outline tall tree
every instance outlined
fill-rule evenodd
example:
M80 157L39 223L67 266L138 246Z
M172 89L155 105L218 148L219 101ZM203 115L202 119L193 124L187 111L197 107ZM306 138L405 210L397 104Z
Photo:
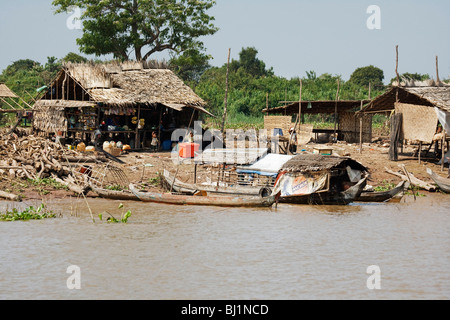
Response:
M273 69L267 70L265 63L257 58L258 50L253 47L246 47L248 48L243 48L239 54L239 61L234 60L231 64L231 70L236 71L240 68L249 74L255 77L269 76L273 75Z
M200 37L214 34L218 30L213 24L214 18L207 14L207 10L215 6L215 0L104 0L100 1L92 0L54 0L52 5L56 7L56 13L69 12L75 5L83 10L82 16L83 24L83 36L76 41L84 54L94 54L98 56L112 54L117 58L128 61L132 52L134 52L134 58L139 61L146 60L155 53L169 50L179 54L190 49L202 50L203 46Z
M352 73L349 82L356 84L360 86L369 86L369 82L374 86L382 86L384 78L384 71L372 65L364 67L358 68Z

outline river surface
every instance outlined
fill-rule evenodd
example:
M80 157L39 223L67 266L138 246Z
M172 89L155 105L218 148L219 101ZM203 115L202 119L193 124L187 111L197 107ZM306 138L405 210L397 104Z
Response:
M450 195L432 194L425 197L405 197L400 204L355 204L343 207L279 205L277 209L234 209L215 207L184 207L132 202L124 202L125 209L131 209L132 215L127 224L110 224L99 220L98 213L106 211L120 218L119 201L88 200L95 220L94 224L85 201L60 200L47 204L52 210L62 214L61 218L23 222L0 222L0 299L58 299L217 300L394 299L450 299ZM69 290L68 278L71 283L78 283L82 288ZM378 273L367 273L368 266L378 266ZM381 286L370 291L367 283L377 283ZM13 204L1 202L2 209Z

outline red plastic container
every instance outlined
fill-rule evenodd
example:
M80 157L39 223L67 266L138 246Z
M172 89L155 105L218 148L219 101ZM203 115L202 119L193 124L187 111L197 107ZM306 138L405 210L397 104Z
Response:
M180 143L179 146L179 156L182 158L194 158L195 156L195 152L197 152L198 151L200 146L199 144L191 143Z

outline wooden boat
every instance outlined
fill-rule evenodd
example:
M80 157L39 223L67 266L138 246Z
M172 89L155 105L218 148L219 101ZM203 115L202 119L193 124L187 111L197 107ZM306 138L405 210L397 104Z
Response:
M178 193L183 193L192 195L200 191L203 191L209 194L222 195L235 195L261 197L265 197L270 196L272 191L269 187L261 187L263 188L253 187L238 186L230 187L209 185L197 184L191 184L185 183L177 179L166 170L164 170L163 177L168 188Z
M130 188L131 192L142 201L147 202L176 205L212 206L231 207L271 207L275 202L275 196L271 196L263 198L259 197L247 197L235 195L223 196L204 196L186 195L166 193L155 193L144 191L138 191L131 183Z
M130 201L139 201L139 198L129 190L118 191L116 190L109 190L97 187L91 184L91 187L92 191L99 195L101 198L113 200Z
M280 197L279 200L280 203L303 204L316 205L347 205L355 201L361 194L366 185L367 181L367 177L364 177L355 185L351 187L345 191L337 192L330 191L324 192L319 192L307 195L299 195Z
M380 192L362 192L360 196L354 200L357 202L387 202L392 200L395 201L400 201L403 197L405 193L408 189L410 185L410 183L406 181L402 181L394 188L388 191Z
M441 177L428 168L427 171L427 172L431 178L442 191L446 193L450 193L450 179Z

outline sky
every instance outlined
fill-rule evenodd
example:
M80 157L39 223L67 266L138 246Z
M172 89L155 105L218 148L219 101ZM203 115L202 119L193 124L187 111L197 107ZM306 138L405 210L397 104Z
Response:
M217 4L208 13L215 17L215 25L220 29L215 35L202 38L208 53L213 57L212 66L220 66L226 63L229 47L232 59L237 59L243 47L255 47L258 51L258 58L265 62L268 68L273 67L275 75L288 78L305 77L307 71L315 71L318 76L324 73L340 75L347 81L356 68L373 65L383 70L386 82L395 77L395 46L399 45L399 72L428 74L436 79L436 56L439 56L439 74L441 79L450 77L450 0L414 0L315 0L217 0ZM80 53L75 40L82 36L82 30L67 28L68 13L55 15L51 0L0 0L0 72L13 62L22 59L31 59L44 64L50 55L61 59L69 52ZM367 9L374 5L379 8L379 13ZM167 58L166 53L156 58ZM379 29L368 28L376 25Z

